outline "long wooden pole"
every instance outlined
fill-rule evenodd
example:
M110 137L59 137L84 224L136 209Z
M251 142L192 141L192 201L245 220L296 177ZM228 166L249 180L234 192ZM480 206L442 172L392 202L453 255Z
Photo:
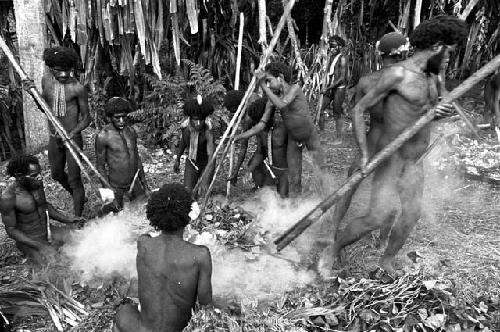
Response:
M65 144L80 168L89 180L92 187L92 182L88 173L83 166L78 156L81 156L83 160L87 163L93 172L95 172L101 181L107 188L111 188L108 182L99 172L83 152L69 137L67 133L55 116L52 113L51 109L35 87L31 87L28 91L34 99L41 110L47 117L63 140ZM22 81L28 81L29 78L18 62L14 55L6 44L3 38L0 35L0 47L12 64L14 68L19 75Z
M434 120L436 113L436 108L432 108L413 125L405 130L383 149L373 157L367 165L364 176L360 171L356 172L349 178L332 194L314 208L294 225L274 241L277 246L278 251L282 250L309 227L315 221L310 217L318 211L321 215L328 210L341 198L361 182L364 177L375 170L380 164L391 156L405 143L424 127ZM441 100L438 105L449 104L469 90L475 85L492 73L500 66L500 55L497 56L452 91Z
M235 80L234 89L239 91L240 75L241 64L242 48L243 37L244 27L244 13L240 13L240 20L238 40L237 58L236 67ZM229 176L230 176L234 165L234 160L235 148L234 143L231 143L230 154ZM226 190L226 195L228 199L230 197L231 185L230 181L227 181Z
M206 178L215 161L216 156L225 144L225 140L229 137L226 147L223 152L220 159L219 164L214 173L213 178L205 195L205 203L209 195L218 171L221 165L230 145L234 138L234 136L243 117L245 108L246 107L250 96L255 88L257 82L255 72L245 94L240 103L236 112L235 113L215 150L214 154L210 158L194 190L196 192L201 184ZM282 16L277 26L272 39L263 54L260 62L257 71L262 71L264 68L279 38L280 34L293 7L296 0L290 0L285 8Z

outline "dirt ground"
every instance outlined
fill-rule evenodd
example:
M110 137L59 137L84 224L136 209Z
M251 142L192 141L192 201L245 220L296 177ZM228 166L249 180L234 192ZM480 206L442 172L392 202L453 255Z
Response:
M500 196L500 188L484 183L464 178L461 174L444 174L436 169L436 162L446 150L438 148L429 155L424 164L426 172L423 215L398 257L398 265L405 270L421 269L430 277L442 277L453 281L457 299L464 301L470 300L483 296L500 298L500 240L499 236ZM350 127L350 123L346 122L346 139L342 146L333 146L333 123L329 121L326 131L321 133L321 141L326 153L327 167L336 186L346 179L347 168L357 152ZM368 277L369 272L374 269L382 251L375 248L374 236L369 236L356 244L348 247L344 253L347 263L346 273L359 277ZM25 261L17 252L11 240L6 237L3 226L0 226L0 280L4 282L20 276L29 277L29 269ZM161 155L152 155L150 161L162 159L162 164L153 171L153 165L148 174L150 182L159 185L174 181L181 181L183 175L170 173L173 157L165 152ZM370 189L370 177L360 186L341 228L350 220L365 213ZM49 199L58 202L59 206L70 211L70 197L60 189L57 184L47 183L46 188L54 191L48 195ZM46 323L33 324L32 320L15 322L17 328L29 328L33 331L46 331L51 330L42 327ZM470 112L477 112L482 106L479 96L472 96L463 103ZM304 188L306 192L312 190L311 171L307 161L304 166ZM236 196L241 195L245 196L249 188L243 188L240 180L238 188L232 191ZM216 183L215 193L223 193L225 189L225 182L220 178ZM316 225L308 232L316 232L320 228ZM92 215L92 207L85 212L88 216ZM417 257L415 262L410 259L411 253Z

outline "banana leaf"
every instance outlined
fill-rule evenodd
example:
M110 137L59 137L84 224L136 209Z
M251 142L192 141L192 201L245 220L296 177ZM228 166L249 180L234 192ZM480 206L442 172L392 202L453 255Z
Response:
M146 32L144 16L141 0L133 0L134 4L134 17L137 29L137 33L141 52L146 58L147 56L146 45Z
M196 4L196 0L186 0L186 9L189 22L191 29L191 34L194 34L198 33L198 18Z
M82 61L85 61L87 53L88 48L87 17L87 12L88 8L87 3L83 1L80 1L76 3L78 7L77 10L77 14L76 37L75 41L80 45L80 53Z
M105 46L104 45L105 39L103 23L102 10L102 1L104 0L96 0L96 9L95 11L97 15L97 19L95 22L96 25L99 31L99 38L101 45Z
M177 13L177 0L170 0L170 13L175 14L173 13Z
M175 56L177 64L177 66L180 66L180 50L179 29L177 13L176 12L172 13L172 5L171 8L172 32L172 40L174 51ZM172 0L171 3L174 1L176 0Z
M76 7L75 2L71 1L69 5L69 17L68 24L70 32L71 38L74 41L76 41L77 31L77 19L78 15Z

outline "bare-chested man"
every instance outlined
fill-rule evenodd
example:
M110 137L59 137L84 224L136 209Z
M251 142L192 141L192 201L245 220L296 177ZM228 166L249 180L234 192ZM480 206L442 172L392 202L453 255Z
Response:
M282 120L272 111L267 113L265 119L264 116L266 109L270 110L274 110L274 106L269 102L267 98L261 98L249 106L247 114L255 124L260 122L266 127L261 131L255 127L236 136L234 140L247 139L255 134L257 137L257 149L254 156L250 161L248 167L248 171L253 173L257 167L264 168L265 184L270 185L275 184L278 192L282 198L288 197L289 186L288 177L287 151L288 137L286 129Z
M149 193L149 189L138 150L137 143L137 135L133 127L127 125L127 114L133 111L133 107L126 99L119 97L112 97L106 104L104 108L105 112L111 123L104 127L98 134L95 141L96 161L98 171L106 178L114 190L115 200L112 205L106 205L101 213L105 214L111 211L117 212L123 208L123 204L124 196L127 195L131 201L146 193Z
M453 16L441 16L421 23L410 36L410 42L415 49L415 54L409 59L385 69L374 87L357 103L353 110L355 135L361 150L361 167L363 171L370 157L367 142L363 113L383 100L384 106L383 131L375 148L379 149L387 145L404 130L412 125L431 107L437 103L439 96L438 76L442 67L449 61L450 52L467 38L467 28L465 22ZM374 173L372 198L366 216L354 219L339 235L333 246L328 249L332 259L339 260L341 249L357 241L370 232L384 226L384 222L393 211L394 206L386 197L396 194L400 197L402 213L400 218L392 228L388 245L379 263L381 268L392 273L394 269L393 262L421 215L421 207L424 177L422 164L415 163L428 146L430 133L429 124L405 144L387 161L378 167ZM449 115L453 109L451 105L438 108L438 115Z
M345 46L345 42L341 37L334 35L329 39L330 49L330 60L328 67L328 77L327 86L322 88L323 100L320 112L319 125L320 130L324 130L325 124L326 109L332 104L332 115L335 121L336 134L336 138L333 143L334 145L338 145L342 143L343 126L343 113L342 106L346 96L347 72L347 62L342 50Z
M184 185L191 190L196 186L196 184L208 163L209 158L215 153L215 141L210 124L206 121L208 116L214 112L213 106L209 100L204 100L199 94L198 97L187 100L184 105L184 114L190 118L186 125L181 130L181 137L174 165L174 172L179 173L180 159L187 147L188 149L188 157L185 162L184 179ZM200 190L195 195L206 191L211 180L212 180L214 167L210 171L211 175L207 177L200 186Z
M155 332L159 331L180 332L186 327L191 318L191 313L197 301L202 305L212 304L212 289L211 282L212 264L210 252L207 247L195 245L183 240L184 228L189 222L194 212L192 194L183 186L179 184L169 184L164 186L158 191L153 193L147 205L146 213L151 225L157 230L162 231L159 236L142 235L138 240L137 268L138 274L138 291L140 308L132 304L124 304L118 309L115 321L114 331L131 332Z
M392 32L383 36L377 44L377 49L382 58L382 69L368 75L361 77L356 87L355 101L359 102L364 95L373 87L376 85L384 69L400 61L405 57L409 47L409 42L405 36L396 32ZM383 131L384 105L382 101L369 108L370 118L370 127L366 135L367 148L370 158L379 151L380 147L377 148L377 143L382 135ZM330 222L331 226L335 226L334 233L336 237L338 227L349 207L352 197L358 188L356 187L349 192L336 204L334 213ZM389 226L383 228L380 238L380 245L383 246L382 242L386 242L388 237L389 230L398 210L395 208L392 214L388 217L387 224ZM349 178L359 166L359 159L355 159L348 170ZM328 236L331 234L323 234Z
M484 88L485 108L483 118L484 116L484 120L491 123L492 127L496 127L500 128L500 72L491 77L486 83Z
M32 155L16 155L9 163L7 167L7 175L14 178L12 182L2 193L0 201L0 212L7 234L15 241L18 249L35 264L42 265L50 262L57 251L49 242L47 223L48 217L62 223L75 225L84 221L82 217L70 217L60 212L47 202L41 178L41 169L38 159ZM52 242L57 245L63 243L70 230L66 227L56 227L50 226Z
M323 165L323 154L318 133L311 117L309 110L309 105L301 87L297 84L291 84L292 75L292 71L290 67L283 63L277 62L273 62L268 64L263 72L257 73L257 78L261 87L268 97L271 103L279 110L288 134L287 155L287 161L289 169L290 192L296 194L301 192L302 150L304 144L312 155L314 172L318 178L322 195L325 191L324 184L321 177L321 168ZM260 124L260 130L264 129L266 125Z
M83 141L81 133L92 121L89 113L87 92L84 86L74 77L73 72L79 57L73 49L63 47L47 48L43 56L45 63L50 69L50 73L42 78L42 95L52 109L54 115L60 122L72 140L82 149ZM67 148L65 147L63 139L57 134L52 124L49 121L50 136L48 147L48 156L53 180L57 181L72 195L75 215L81 216L83 211L85 196L84 188L81 178L80 169ZM65 171L66 162L68 166L68 174Z

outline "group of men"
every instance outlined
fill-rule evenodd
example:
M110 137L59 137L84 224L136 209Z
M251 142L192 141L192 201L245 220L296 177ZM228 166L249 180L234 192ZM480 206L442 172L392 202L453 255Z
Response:
M208 157L213 153L213 140L206 118L214 109L210 104L200 97L185 102L185 112L191 119L182 127L182 138L174 167L178 172L182 153L189 145L189 157L185 164L185 185L167 184L151 195L147 207L147 216L152 226L162 233L158 236L144 235L139 238L137 260L139 305L127 301L117 311L115 331L181 331L188 323L195 303L208 304L212 303L210 251L205 247L193 245L182 240L183 228L196 217L196 205L190 190L207 164ZM439 77L444 72L452 51L467 39L467 24L456 17L441 16L421 23L408 38L415 54L405 60L408 48L406 37L396 33L385 35L378 46L384 60L384 68L361 79L356 89L356 106L351 110L355 136L360 152L349 172L360 169L363 173L369 160L428 110L437 105L440 97L447 93ZM321 175L323 156L318 134L312 120L308 103L300 86L292 83L290 66L280 63L270 63L256 76L265 97L256 100L249 106L242 133L235 138L245 143L252 135L257 137L257 150L247 169L254 174L256 186L276 185L278 192L285 198L289 191L300 191L301 153L304 145L312 153L316 172ZM395 258L420 217L424 178L422 163L417 163L429 144L430 126L426 126L375 170L367 215L352 220L340 234L335 233L334 244L327 248L332 265L339 261L341 250L370 232L379 229L382 242L386 247L379 266L389 272L393 271ZM78 222L82 219L61 216L46 202L39 176L41 167L33 156L15 157L9 164L8 173L16 179L2 194L0 205L3 221L9 234L27 256L50 255L47 237L47 215L62 222ZM135 193L135 178L147 189L137 147L136 134L123 120L132 107L124 98L111 98L105 108L111 123L100 132L95 140L98 168L109 179L119 202L126 193ZM88 125L89 117L85 91L60 62L45 61L51 67L52 77L44 80L44 95L72 139L81 145L80 132ZM51 139L53 150L49 154L53 176L73 195L76 215L81 214L84 201L83 187L76 172L66 175L52 165L72 159L62 152L64 139L54 135ZM338 106L346 81L345 77L335 77L322 92ZM338 204L329 225L338 225L348 208L355 188ZM227 108L234 111L243 96L237 92L229 92L225 102ZM330 66L334 72L345 67L345 59L339 55ZM240 154L230 179L235 182L246 150ZM451 115L452 105L438 105L437 112L440 117ZM363 115L370 112L370 128L367 132ZM399 196L401 213L393 202L392 196ZM497 98L493 107L497 123L499 118ZM491 99L499 97L496 89ZM342 134L337 125L337 136Z
M82 216L86 198L79 165L75 159L80 157L72 154L67 144L73 144L81 149L83 145L82 131L91 123L86 89L75 77L74 72L78 59L77 53L72 49L64 47L55 47L44 50L43 58L50 71L42 79L42 95L65 133L55 129L60 125L49 121L48 159L52 177L72 196L74 216L66 216L46 201L41 174L42 170L38 159L32 155L15 155L8 164L7 173L11 180L7 188L1 193L0 204L0 213L8 235L15 240L19 250L37 264L43 264L52 259L55 253L54 245L61 244L71 229L82 224L85 220ZM131 200L149 192L137 146L137 135L133 128L125 121L128 113L133 111L131 103L122 97L111 97L105 105L105 113L110 122L98 133L95 140L96 162L98 170L114 192L114 201L101 209L100 214L119 211L123 206L124 196L128 195ZM49 223L49 219L72 225L66 227L55 227Z

